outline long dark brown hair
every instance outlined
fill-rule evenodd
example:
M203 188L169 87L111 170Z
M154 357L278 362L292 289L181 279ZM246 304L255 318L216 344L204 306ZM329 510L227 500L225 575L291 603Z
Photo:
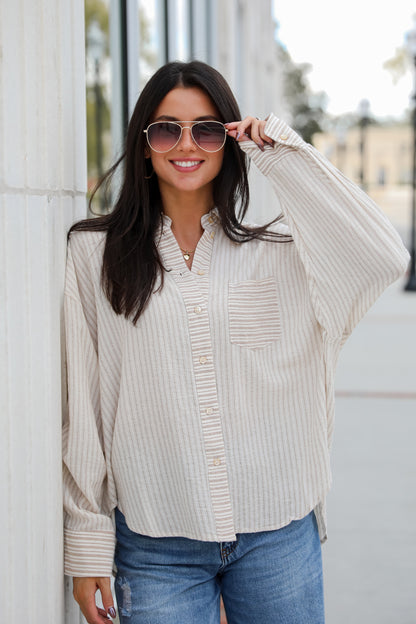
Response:
M74 231L106 231L106 236L101 275L103 289L115 312L131 318L135 325L155 288L158 275L162 278L159 287L163 287L164 268L158 252L155 232L160 222L162 208L157 176L149 177L145 156L146 140L144 130L150 122L153 113L165 96L176 87L197 87L209 95L219 114L219 120L225 123L242 119L238 105L227 83L220 73L208 65L199 61L188 62L170 62L160 68L146 84L137 102L128 127L124 152L118 160L100 180L90 200L101 186L107 187L118 166L123 163L124 173L120 191L114 209L107 215L80 221L71 227L68 236ZM231 240L242 243L258 237L286 241L289 238L267 231L270 224L255 228L248 228L242 224L249 203L248 166L247 158L235 141L228 138L225 145L222 168L213 183L213 201L218 211L223 230Z

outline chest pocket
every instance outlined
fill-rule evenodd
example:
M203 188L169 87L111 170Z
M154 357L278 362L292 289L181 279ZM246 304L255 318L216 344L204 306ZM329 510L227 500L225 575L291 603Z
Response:
M273 342L278 340L281 334L280 317L278 304L277 287L275 279L271 277L260 280L252 280L229 284L229 294L228 307L230 338L231 343L254 350L264 348Z

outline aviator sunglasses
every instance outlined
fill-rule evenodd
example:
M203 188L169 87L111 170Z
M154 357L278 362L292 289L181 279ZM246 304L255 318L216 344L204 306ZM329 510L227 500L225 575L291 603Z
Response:
M143 131L146 135L147 141L151 149L159 153L167 152L175 147L179 142L182 136L182 132L184 128L189 128L191 133L192 138L196 145L206 152L218 152L224 145L226 140L227 130L222 122L216 121L158 121L152 123ZM193 124L189 126L182 126L183 123Z

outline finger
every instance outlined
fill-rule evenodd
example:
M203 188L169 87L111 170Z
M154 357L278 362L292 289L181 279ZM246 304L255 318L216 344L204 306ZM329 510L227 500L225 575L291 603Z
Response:
M241 122L242 121L236 121L232 122L228 122L224 124L227 129L232 130L236 129Z
M241 121L235 121L233 122L229 122L224 124L227 130L227 134L231 137L238 141L241 135L243 141L243 136L248 138L244 131L240 127L242 123Z
M256 118L256 122L252 126L252 140L256 142L260 146L264 147L265 143L272 146L274 145L274 141L265 133L266 121Z
M111 590L111 583L110 578L105 577L97 579L97 584L101 593L102 602L107 614L114 619L116 616L116 612L114 606L114 601Z
M273 146L274 142L265 132L266 121L252 117L248 117L241 121L228 122L224 124L228 131L228 135L238 140L242 140L242 141L251 139L259 143L263 142ZM257 123L257 131L256 128L256 121Z
M261 148L259 149L264 149L264 143L261 137L260 132L260 124L261 122L257 118L252 122L251 127L251 139Z
M227 136L231 137L237 141L241 140L243 141L247 141L251 138L244 132L240 132L242 131L238 129L241 123L241 121L235 121L228 123L224 124L224 125L227 129Z
M250 140L250 138L247 133L242 133L236 130L232 130L228 131L227 135L239 142L242 141L246 140Z
M75 599L79 605L82 612L88 624L103 624L103 622L108 622L108 618L104 610L98 608L95 602L95 594L98 587L98 581L101 579L91 578L73 578L73 594Z
M108 616L104 610L97 607L95 603L95 598L92 599L79 604L82 612L88 624L101 624L105 623L108 624L109 622Z
M262 120L264 121L260 121L259 129L259 133L261 137L264 142L273 146L274 145L274 141L267 135L265 133L266 121Z
M264 142L260 134L260 126L263 122L257 118L249 116L242 120L238 127L238 131L241 133L245 133L251 140L253 140L262 151L264 150ZM242 136L242 134L239 135Z
M97 607L97 612L101 619L98 621L104 621L108 624L109 624L110 620L109 619L109 615L106 610L101 608Z
M254 117L250 116L247 116L240 122L237 128L238 132L239 132L240 136L246 135L251 139L253 139L253 125L256 121Z
M240 142L243 141L252 140L257 144L259 148L263 150L265 143L272 145L275 143L264 132L266 121L250 116L248 116L241 121L229 122L225 124L228 131L228 135Z

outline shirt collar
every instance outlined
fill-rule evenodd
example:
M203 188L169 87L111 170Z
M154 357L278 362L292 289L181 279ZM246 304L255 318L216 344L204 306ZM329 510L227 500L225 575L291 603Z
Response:
M216 229L216 228L220 222L219 212L217 208L215 207L207 213L201 216L201 224L204 230L210 232ZM163 233L163 231L171 229L172 221L170 217L162 212L161 215L161 222L159 227L156 234Z

